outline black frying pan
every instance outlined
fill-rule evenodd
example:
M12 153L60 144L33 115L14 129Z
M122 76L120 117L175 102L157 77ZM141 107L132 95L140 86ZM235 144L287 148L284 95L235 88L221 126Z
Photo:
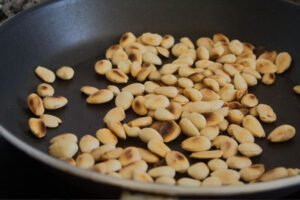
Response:
M109 104L94 106L86 105L84 96L80 94L79 89L82 85L93 85L103 89L108 82L94 73L93 66L97 59L103 58L105 50L112 44L116 43L123 32L130 31L138 34L149 31L164 34L171 33L178 38L184 36L188 36L195 40L201 36L211 36L215 33L220 32L227 35L232 39L236 38L272 50L290 52L293 58L292 68L283 75L278 77L276 83L272 86L265 86L261 84L251 90L258 96L261 101L271 105L278 114L279 118L275 124L265 126L267 133L279 124L288 123L296 127L300 132L300 98L293 93L292 88L295 84L300 83L300 54L299 38L300 34L300 7L284 1L243 1L233 0L229 1L211 0L200 1L192 0L142 0L129 0L125 1L117 0L67 0L65 1L52 1L15 17L9 20L0 26L0 103L1 107L0 118L0 131L5 138L20 149L35 158L57 169L67 172L72 179L83 179L95 184L99 182L132 190L162 194L181 195L204 195L208 196L258 194L264 192L271 194L276 190L288 192L287 188L296 188L300 183L300 177L293 177L277 181L241 186L230 186L218 188L205 188L177 187L142 183L114 178L75 168L46 155L49 139L63 132L73 132L80 136L89 133L94 134L96 130L103 126L102 118L113 105ZM68 106L63 109L49 112L62 118L64 123L57 129L49 130L47 138L40 140L35 138L28 131L27 120L30 116L26 103L26 98L29 93L34 92L37 85L41 82L33 73L34 69L37 65L43 65L53 69L63 65L75 66L76 74L74 79L66 82L59 80L55 82L56 94L66 96L69 100ZM268 169L276 166L299 167L300 137L299 132L293 140L282 144L270 144L265 140L257 140L264 150L263 154L254 160L255 163L261 162L265 163ZM141 143L130 139L129 144L139 144ZM177 142L169 144L173 148L177 148Z

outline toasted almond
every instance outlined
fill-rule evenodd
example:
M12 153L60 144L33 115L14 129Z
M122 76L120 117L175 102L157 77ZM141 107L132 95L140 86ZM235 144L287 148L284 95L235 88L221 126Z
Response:
M275 73L268 73L264 74L262 78L262 82L266 85L271 85L275 82L276 78L276 77Z
M105 144L109 144L116 145L118 143L118 139L117 138L109 129L106 128L103 128L99 129L96 133L96 135L97 139L101 142L99 143Z
M146 172L148 168L148 166L146 162L142 160L135 162L123 168L119 171L119 174L124 178L129 179L133 177L134 173L141 172Z
M200 90L201 93L203 97L202 98L203 101L207 101L218 100L220 99L220 95L212 90L207 88L204 88Z
M158 122L153 123L151 127L157 130L163 138L164 142L167 142L165 143L175 140L180 134L181 130L179 125L174 121L168 121L160 122L156 121Z
M177 181L177 185L184 186L197 187L201 185L201 182L198 180L191 178L183 177L185 178L181 178Z
M207 151L195 152L190 155L191 158L202 159L211 159L218 158L222 157L223 153L221 150L209 150L211 151Z
M174 120L175 118L175 117L169 110L162 108L157 108L159 109L155 110L154 114L154 118L160 121L167 121Z
M156 65L161 65L162 63L161 59L155 54L151 52L145 52L147 53L143 54L143 60L144 62Z
M119 62L123 61L124 60L128 60L128 56L126 52L125 52L122 48L117 50L113 53L112 58L112 64L116 66L120 63Z
M172 54L176 57L178 57L184 53L184 52L188 50L188 48L185 44L181 43L178 43L174 45L171 50Z
M284 142L290 140L294 137L296 133L296 129L293 126L285 124L283 125L281 125L276 128L269 134L268 139L270 141L275 143L276 142Z
M108 102L112 100L114 96L114 95L110 90L104 89L102 89L96 92L91 95L86 99L87 103L92 104L100 104Z
M78 139L76 135L72 133L65 133L61 134L52 138L50 141L50 144L54 144L53 143L58 141L61 140L68 140L74 143L77 143L78 141Z
M195 83L199 83L202 82L202 81L205 77L202 72L196 72L187 77L189 78L189 79Z
M243 44L238 40L233 40L229 43L229 47L230 51L236 55L239 55L243 52L244 48Z
M166 155L170 150L170 148L160 140L154 139L153 139L149 141L147 145L148 149L152 152L162 157L165 157Z
M166 75L175 73L179 68L181 66L178 64L166 64L164 65L163 65L159 71L162 75Z
M68 66L64 66L60 67L60 68L56 70L56 73L57 77L58 77L63 80L69 80L73 78L75 73L73 68Z
M161 42L161 46L167 49L170 49L174 44L175 40L173 36L169 35L165 35L164 37L163 35L163 38Z
M194 164L189 167L187 171L188 175L189 175L194 178L198 180L202 180L206 178L209 174L209 169L206 164L202 162L197 162L199 163Z
M189 102L189 99L186 97L180 94L177 95L177 96L172 99L172 101L178 103L182 105L184 105Z
M194 70L196 69L188 66L188 65L181 65L178 69L178 75L181 77L188 77L198 71Z
M174 178L169 177L165 176L160 176L162 177L158 177L155 181L155 183L164 184L171 185L175 185L176 181Z
M133 180L144 182L149 183L153 182L153 180L151 176L145 172L137 172L139 171L133 173Z
M120 50L118 49L122 49L123 48L119 45L113 45L107 49L106 52L106 58L108 59L112 59L112 57L115 51Z
M227 54L225 55L224 55L218 58L216 61L220 63L234 63L236 60L236 56L233 54Z
M219 130L223 132L224 131L226 131L229 125L229 124L228 120L224 119L221 123L217 124L217 126L219 129Z
M145 88L145 92L148 93L154 93L154 90L159 87L161 86L155 82L151 81L146 81L144 84Z
M181 173L185 172L189 167L190 165L188 159L181 153L177 151L170 151L166 154L166 158L165 158L167 165L173 168L177 171Z
M76 166L76 163L74 159L72 158L66 158L62 157L64 158L58 158L61 160L73 166Z
M132 64L130 60L126 59L124 60L122 60L118 62L117 67L119 69L126 74L129 74L131 71L131 66Z
M205 37L200 37L196 42L196 43L198 47L202 46L207 48L209 51L213 46L214 42L211 38Z
M163 141L163 139L161 135L156 130L152 128L145 128L141 129L141 130L139 134L139 137L143 142L148 143L150 140L155 139Z
M51 96L55 95L54 94L54 89L50 84L44 83L42 83L38 85L37 90L38 95L42 97Z
M218 93L220 89L218 82L216 80L209 78L205 78L203 82L205 85L207 87Z
M126 138L126 134L124 128L120 122L118 121L108 121L106 124L109 129L118 137L121 139L125 140Z
M119 160L122 165L122 166L126 166L137 161L141 160L141 156L138 149L135 147L129 147L125 148L119 158Z
M256 108L257 113L261 121L265 122L266 123L271 123L275 121L276 121L277 117L277 116L273 110L269 105L263 104L259 104Z
M192 81L188 78L186 78L182 77L184 78L179 78L178 81L178 86L182 87L183 88L192 88L193 86L193 81Z
M59 126L59 124L63 123L62 122L61 119L55 116L47 114L43 114L40 118L41 118L46 127L51 128L55 128Z
M86 135L82 137L79 142L79 145L81 152L86 153L88 153L95 149L95 148L99 147L100 143L99 143L98 139L91 135Z
M274 63L277 55L277 52L275 51L267 51L263 52L263 53L259 55L258 59L262 58L265 59L269 60Z
M200 131L200 135L205 137L210 140L210 141L215 139L219 134L220 131L218 127L214 126L216 127L209 127L209 126L204 128Z
M177 77L175 75L171 74L169 74L161 76L161 79L160 79L162 83L168 86L173 86L177 84Z
M98 161L102 159L102 157L105 153L110 151L116 148L115 145L109 144L105 145L101 145L101 146L94 149L89 153L93 156L93 157L95 161Z
M45 110L44 107L42 99L37 95L37 94L34 93L30 94L27 98L27 104L31 112L37 116L39 116L43 115Z
M155 46L159 46L161 43L163 38L159 34L153 33L145 33L143 34L142 34L141 38L142 42L148 45Z
M149 63L147 63L143 64L143 65L140 72L139 73L137 77L137 81L142 82L146 80L152 72L157 70L155 66L154 65Z
M108 111L103 119L104 122L107 123L110 121L115 121L119 122L124 120L126 116L123 108L119 107L116 107Z
M213 35L213 40L214 42L218 42L229 43L229 40L227 36L223 34L219 33L217 33Z
M258 107L254 107L250 109L249 110L249 114L255 117L258 117L257 109L256 108Z
M277 66L270 61L266 59L260 58L261 59L257 59L256 64L256 69L259 73L263 74L270 73L275 73L277 70Z
M159 54L165 57L165 58L169 58L170 57L170 53L168 49L161 47L156 47L157 50Z
M80 89L80 91L89 96L99 91L99 89L95 87L91 86L82 86Z
M214 171L222 169L227 169L228 167L227 163L224 160L220 159L216 158L218 159L213 159L208 162L208 166L211 171Z
M248 86L254 86L258 84L258 80L252 75L248 73L243 73L241 74L244 79L246 82Z
M258 100L254 94L249 93L245 95L244 95L241 100L241 103L245 106L250 107L254 107L258 104Z
M263 164L255 164L253 165L252 165L248 167L244 168L241 170L240 171L240 175L242 180L248 182L256 180L265 172L265 168Z
M210 56L208 49L205 47L201 46L197 48L197 55L198 59L203 60L209 60Z
M129 122L128 125L132 127L141 127L150 126L148 125L152 124L153 119L151 118L153 117L149 117L150 116L146 117L143 117L137 118Z
M236 89L240 90L247 89L248 87L247 83L243 77L238 73L234 75L234 77L233 82Z
M101 160L106 160L117 159L121 156L123 152L123 148L118 147L114 149L106 152L102 155L101 156Z
M159 161L159 157L154 154L151 152L147 150L142 148L138 148L139 152L141 156L142 160L146 161L148 163L157 163Z
M149 170L148 173L151 177L155 178L163 176L168 177L174 177L176 172L175 171L172 167L166 166L159 166L161 167L156 167Z
M292 59L289 53L285 52L282 52L278 54L276 58L275 63L277 67L277 73L280 74L284 72L288 69L289 69L290 65L291 65Z
M83 169L89 169L93 166L95 162L93 157L89 154L88 153L84 153L80 155L76 158L76 166Z
M236 109L231 109L233 110L229 110L227 118L229 122L233 123L234 124L241 124L243 122L244 116L242 112L240 110Z
M209 187L214 187L221 186L222 184L221 180L217 177L213 176L209 177L208 177L202 181L202 186Z
M238 151L243 155L248 157L252 157L260 155L262 152L262 148L258 145L254 143L243 143L238 146Z
M49 83L53 83L54 82L56 78L54 72L53 72L50 70L44 67L40 66L38 66L35 70L36 75L45 82Z
M144 104L145 98L142 96L137 96L132 102L132 108L135 113L139 115L146 115L148 112L148 110Z
M211 112L213 113L208 113L204 114L204 116L206 119L206 126L214 126L220 123L224 120L224 116L221 114L217 112Z
M194 102L201 101L203 96L201 92L196 89L192 88L187 88L183 90L183 92L184 96L185 96L189 99Z
M210 149L211 148L211 144L210 140L203 136L195 136L185 139L181 144L181 148L187 151L196 152L205 151Z
M102 174L107 174L107 173L119 171L122 167L120 162L119 161L114 159L115 160L110 160L99 163L95 165L94 165L93 169L98 172Z
M220 98L225 101L231 101L235 99L236 94L236 90L235 90L233 85L231 84L225 84L220 90Z
M288 177L288 170L286 168L282 167L279 167L275 168L264 173L259 179L259 180L263 182L279 179L283 178Z
M194 112L186 112L182 117L189 119L193 124L194 125L199 129L203 129L207 124L206 122L206 118L201 114Z
M250 131L255 137L260 137L258 138L265 137L265 132L262 126L258 120L254 117L250 115L247 115L243 120L243 127Z
M49 154L54 157L57 158L71 158L77 153L78 149L78 145L75 143L69 140L59 140L53 143L49 146Z
M227 158L226 162L227 162L229 168L236 169L242 169L248 167L252 165L252 161L248 158L243 156L232 156L228 158Z
M169 106L166 108L169 112L173 114L176 120L179 119L182 113L182 108L181 104L175 102L171 102Z
M227 132L232 135L233 135L236 140L240 143L249 143L254 142L254 137L251 133L251 132L246 129L234 124L232 124L228 127Z
M120 44L120 46L124 47L133 43L136 41L136 37L133 33L129 32L124 33L121 37L119 42Z
M45 137L46 135L46 127L44 123L41 119L35 118L30 118L28 121L28 125L31 131L36 137L41 138Z
M134 99L133 95L129 92L125 91L122 91L121 93L117 95L115 101L116 107L120 107L124 109L125 110L129 109L130 108L132 103Z
M178 91L176 87L170 86L163 86L156 88L154 91L155 93L159 95L163 95L170 98L174 98L178 93Z
M143 61L137 62L139 61L132 61L132 63L130 69L131 71L130 72L132 76L133 77L137 77L140 72L141 72L142 68L141 63Z
M106 78L110 81L116 83L127 83L129 78L128 77L124 72L119 69L112 69L108 71L105 74Z
M229 169L222 169L214 171L211 175L215 177L217 177L221 180L222 184L226 185L230 185L235 183L239 181L240 177L240 175L237 171Z
M138 127L131 127L126 124L123 125L123 126L127 136L130 137L138 137L141 129Z

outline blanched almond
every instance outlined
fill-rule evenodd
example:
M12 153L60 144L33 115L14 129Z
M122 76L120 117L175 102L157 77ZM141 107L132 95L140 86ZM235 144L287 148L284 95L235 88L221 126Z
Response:
M41 118L46 127L51 128L55 128L59 126L59 124L63 123L62 122L61 119L55 116L47 114L43 114L40 118Z
M99 89L95 87L91 86L82 86L80 89L80 91L89 96L97 92L98 90L99 92Z
M156 88L154 91L155 93L159 95L163 95L170 98L174 98L178 93L178 91L176 87L170 86L163 86Z
M235 183L239 181L240 177L240 175L237 171L229 169L222 169L214 171L211 175L217 177L221 180L222 184L226 185L230 185Z
M220 159L216 158L218 159L213 159L208 162L208 166L211 171L214 171L222 169L227 169L228 167L227 163L224 160Z
M259 180L263 182L279 179L283 178L288 177L288 170L286 168L282 167L279 167L275 168L264 173L259 179Z
M42 99L37 95L37 94L34 93L30 94L27 98L27 104L31 112L37 116L39 116L43 115L45 110L44 107Z
M174 120L175 118L175 117L169 110L162 108L157 108L159 109L155 110L154 114L154 118L157 120L162 121L167 121Z
M170 150L170 148L160 140L154 139L153 139L149 141L147 145L148 149L152 152L160 156L161 157L165 157L166 155Z
M104 89L102 89L96 92L91 95L86 99L87 103L92 104L100 104L108 102L112 100L114 96L114 95L110 90Z
M221 114L217 112L211 112L213 113L208 113L204 114L204 116L206 119L206 126L214 126L220 123L224 120L224 116Z
M201 113L210 113L216 111L222 107L224 103L222 100L215 100L213 101L204 101L190 102L185 105L184 104L183 110L186 111Z
M76 166L83 169L89 169L93 166L95 162L93 157L89 154L88 153L84 153L80 155L76 158Z
M107 174L107 173L119 171L122 167L120 162L118 160L114 159L115 160L110 160L99 163L95 165L94 165L93 169L98 172L102 174Z
M243 77L238 73L234 75L234 77L233 82L236 89L240 90L247 89L248 87L247 83Z
M113 45L106 50L106 55L104 56L108 59L112 59L112 57L115 51L120 50L118 49L122 49L123 48L119 45Z
M129 78L128 77L124 72L119 69L112 69L110 70L105 73L106 79L107 79L112 82L117 83L127 83Z
M124 109L120 107L116 107L108 111L103 119L104 122L107 123L110 121L115 121L119 122L124 120L126 116L125 115Z
M54 137L50 140L50 144L51 144L57 141L62 140L68 140L74 143L77 143L78 139L76 135L72 133L65 133L58 135Z
M270 61L262 58L261 58L256 61L256 69L259 73L263 74L270 73L275 73L277 70L277 66Z
M119 172L123 179L124 178L128 179L132 178L134 173L141 172L146 172L148 168L148 166L146 162L142 160L135 162L121 169Z
M152 124L151 127L157 130L163 138L164 142L166 142L166 143L174 140L180 135L181 131L180 126L174 121L167 121L161 122L157 121Z
M149 183L153 182L153 181L152 177L148 174L144 172L137 172L139 171L133 173L133 180L144 182Z
M148 143L150 140L155 139L163 141L163 139L161 135L156 130L152 128L145 128L141 129L141 130L139 134L139 137L143 142Z
M37 118L30 118L28 121L28 125L31 131L36 137L41 138L45 137L46 135L46 127L42 120Z
M145 105L148 109L155 110L159 108L164 108L168 107L170 103L168 98L166 96L160 95L154 95L153 97L147 98L146 97L144 104L145 102Z
M268 139L269 141L274 142L283 142L287 141L291 139L295 136L296 132L296 130L293 126L285 124L286 125L281 125L276 128L269 134Z
M136 37L133 33L129 32L125 32L127 33L124 33L121 37L119 42L122 47L124 47L135 42L136 41Z
M78 145L75 143L69 140L59 140L53 143L49 146L49 154L54 157L57 158L71 158L77 153L78 149Z
M54 89L50 84L44 83L42 83L38 85L37 90L38 95L42 97L51 96L55 95L54 94Z
M276 77L275 73L267 73L263 75L262 79L262 83L264 83L266 85L271 85L275 82L276 78Z
M102 155L101 156L101 160L105 160L118 159L121 155L123 152L123 148L118 147L114 149L106 152Z
M142 42L148 45L155 46L159 46L162 41L163 37L158 34L154 33L145 33L141 35L141 38Z
M155 183L161 184L174 185L175 185L176 181L174 178L165 176L160 176L162 177L158 177L155 181Z
M125 148L119 158L119 160L122 166L126 166L137 161L141 160L141 156L138 149L135 147L128 147L126 148Z
M206 120L206 118L201 114L194 112L186 112L182 117L189 119L193 124L194 125L199 129L201 130L202 129L207 125Z
M113 53L112 58L111 60L113 65L117 66L119 63L120 62L124 60L128 60L128 56L126 52L122 49L123 48L117 50Z
M189 99L194 102L199 101L201 101L203 96L201 92L196 89L192 88L187 88L183 90L183 92L184 96L185 96Z
M184 186L197 187L201 185L201 182L200 181L195 179L189 178L183 177L185 178L181 178L177 181L177 185Z
M149 117L150 116L146 117L143 117L137 118L129 122L128 125L132 127L141 127L150 126L148 125L152 124L153 119L151 118L153 117Z
M265 137L265 132L262 126L258 120L254 117L251 115L247 115L243 120L243 127L250 131L255 137L260 137L258 138Z
M256 111L260 120L266 123L271 123L275 121L276 121L277 117L276 113L273 111L272 107L271 107L268 105L264 104L260 104L256 107Z
M232 135L233 135L236 140L240 143L249 143L254 142L254 137L251 133L251 132L246 129L234 124L232 124L228 127L227 132Z
M106 124L109 129L118 137L121 139L125 140L126 138L126 134L124 128L120 122L118 121L108 121Z
M122 91L121 93L117 95L115 101L116 107L120 107L124 109L125 110L129 109L130 108L132 103L134 99L133 95L129 92L125 91Z
M94 149L90 152L90 153L93 157L95 161L98 161L102 159L102 157L105 153L115 149L116 148L115 145L109 144L105 145L101 145L101 146Z
M265 168L263 164L254 164L254 165L244 168L240 171L240 173L241 179L248 182L256 180L265 172Z
M209 150L211 148L211 144L210 140L203 136L195 136L185 139L181 144L181 148L187 151L193 152L197 152Z
M191 158L202 159L211 159L218 158L222 157L223 153L221 150L211 150L209 151L204 151L192 153L190 156Z
M141 72L142 68L141 63L137 61L132 61L131 67L130 70L131 70L130 73L132 77L137 77L140 72Z
M148 109L146 107L144 103L145 99L143 96L138 96L132 101L132 105L131 105L134 112L139 115L146 115L148 113Z
M182 132L188 136L195 136L200 135L200 133L196 126L192 123L192 121L187 118L182 118L179 123L179 124L181 128Z
M229 168L236 169L242 169L248 167L252 165L252 161L249 158L241 156L232 156L228 158L227 158L226 162L227 162Z
M88 153L95 149L95 148L99 147L100 143L99 143L98 139L91 135L86 135L82 137L79 142L79 145L81 152L86 153Z
M177 171L182 173L186 171L190 165L188 159L181 153L177 151L170 151L166 154L166 158L165 158L167 165L173 168Z
M56 78L54 72L53 72L50 70L44 67L40 66L38 66L35 70L35 72L38 77L44 81L48 83L52 83L54 82Z
M238 146L238 151L243 155L248 157L252 157L260 155L262 152L262 148L260 146L255 143L243 143Z
M151 177L155 178L163 176L170 177L174 177L176 172L175 171L172 167L166 166L159 166L161 167L156 167L149 170L148 173Z
M164 37L163 35L163 38L161 42L161 46L167 49L171 48L174 44L175 40L173 36L169 35L165 35Z
M242 112L240 110L236 109L231 109L233 110L229 110L227 118L229 122L233 123L234 124L241 124L243 122L244 116Z
M189 167L187 171L188 175L189 175L194 178L198 180L202 180L206 178L209 174L209 169L206 164L202 162L197 162L199 163L194 164Z
M200 131L200 135L205 137L211 141L212 140L213 140L218 136L220 131L218 127L217 126L211 127L208 126L204 128Z
M123 125L123 126L127 136L130 137L138 137L141 129L138 127L131 127L126 124Z
M258 104L258 100L254 94L249 93L245 95L244 95L241 100L241 103L245 106L250 107L254 107Z
M213 176L210 176L203 180L201 185L207 187L214 187L221 186L222 184L221 180L217 177Z
M292 59L289 53L285 52L282 52L277 55L275 63L277 67L277 73L280 74L284 72L290 67L292 60Z
M148 163L155 163L159 161L159 157L154 154L151 152L147 150L142 148L138 148L139 152L141 156L142 160L146 161Z
M109 129L106 128L103 128L99 129L96 133L96 135L97 139L101 142L99 143L105 144L109 144L116 145L118 143L118 139L117 138Z

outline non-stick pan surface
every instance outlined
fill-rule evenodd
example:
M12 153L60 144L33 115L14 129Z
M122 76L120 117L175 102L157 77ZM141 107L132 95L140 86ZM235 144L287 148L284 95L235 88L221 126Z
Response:
M2 126L0 130L4 136L12 143L35 158L64 171L83 178L136 190L163 194L208 195L227 195L260 192L300 184L300 176L267 183L254 184L245 186L231 186L219 188L190 188L145 184L108 177L69 166L46 155L49 139L63 132L73 132L80 136L87 134L93 134L100 128L104 126L102 119L106 112L112 107L113 103L101 105L87 105L84 97L79 90L82 85L92 85L103 89L108 83L104 78L96 75L93 68L94 63L99 59L104 57L105 49L116 43L123 32L131 31L138 35L143 32L157 32L163 34L171 33L177 38L184 36L188 36L195 40L201 36L211 36L215 33L223 33L234 39L238 39L272 50L290 52L293 58L292 68L283 75L277 77L276 83L272 86L265 86L261 84L250 90L257 95L261 102L269 104L273 107L278 115L278 119L275 124L265 126L266 132L283 123L288 123L296 127L300 132L300 97L293 93L292 88L295 84L300 83L300 47L299 43L300 27L300 8L284 1L270 1L252 0L246 1L232 0L228 1L212 0L197 1L193 0L142 0L129 0L125 1L117 0L68 0L64 1L53 1L17 16L1 25L0 30L0 122ZM56 95L66 96L69 100L69 104L64 109L48 112L62 118L63 124L57 129L49 130L46 138L41 140L32 136L28 130L27 121L31 115L26 106L26 98L28 94L35 91L37 84L42 82L33 74L34 70L37 65L42 65L54 70L63 65L73 66L76 72L74 79L70 81L57 80L54 84ZM268 169L277 166L300 167L299 151L300 133L293 140L282 144L270 144L265 140L256 140L265 149L263 154L254 160L255 163L265 163ZM130 139L122 144L142 145L140 141ZM179 142L174 142L169 145L174 149L178 148ZM131 112L126 120L135 117Z

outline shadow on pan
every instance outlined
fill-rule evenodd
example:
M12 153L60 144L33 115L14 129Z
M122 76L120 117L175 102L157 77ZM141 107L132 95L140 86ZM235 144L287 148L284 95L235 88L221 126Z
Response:
M113 105L93 106L87 105L83 96L79 93L79 88L84 85L92 85L104 89L108 82L94 73L93 66L96 61L104 56L105 50L111 45L117 43L121 34L127 31L133 32L137 35L144 32L157 32L161 34L171 33L178 39L184 36L188 36L194 40L202 36L211 36L215 33L224 33L232 39L238 39L272 50L290 52L293 58L292 68L283 75L277 77L276 83L272 86L265 86L260 84L252 90L263 103L270 104L275 110L279 117L275 124L265 126L267 133L279 124L288 123L300 130L300 114L299 97L292 92L292 87L299 82L300 68L296 65L300 64L300 47L297 42L300 34L300 7L283 1L261 1L257 0L247 1L230 0L224 1L213 0L193 1L167 0L163 1L155 0L102 1L94 0L87 1L81 0L72 0L68 1L52 1L21 14L5 22L0 28L0 80L1 104L0 123L6 129L0 128L5 138L22 150L39 160L55 168L68 172L67 176L73 179L83 178L91 180L89 184L100 182L133 190L163 194L182 195L203 195L207 196L256 194L280 188L292 187L300 183L299 176L283 180L246 186L231 186L219 188L190 188L155 185L150 184L146 185L126 180L121 180L76 169L45 155L50 138L63 132L73 132L80 136L87 134L94 134L103 124L102 119L105 114ZM48 135L44 140L39 140L31 136L26 125L29 115L25 100L27 95L35 90L36 85L40 83L33 73L34 68L39 65L46 66L54 70L62 65L74 66L76 73L73 80L66 82L58 80L54 83L57 95L65 95L70 101L66 108L48 113L62 117L64 122L58 129L48 131ZM283 144L270 144L264 140L256 140L264 149L263 155L255 159L255 163L264 162L268 169L277 166L300 167L300 160L295 152L300 152L300 146L296 144L300 139L299 133L294 140ZM171 148L177 148L180 143L172 143ZM140 145L135 141L130 141L131 144ZM135 115L129 114L128 120Z

